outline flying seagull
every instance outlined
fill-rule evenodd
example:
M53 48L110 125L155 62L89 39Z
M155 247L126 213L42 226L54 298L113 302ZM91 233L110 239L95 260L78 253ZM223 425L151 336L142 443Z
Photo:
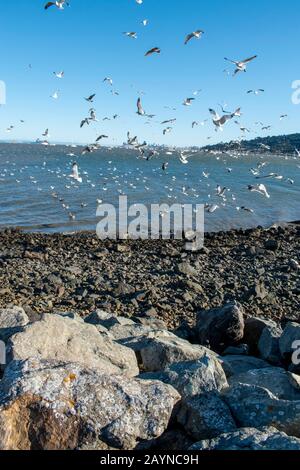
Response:
M77 181L77 182L82 183L82 179L79 175L79 173L78 166L76 162L74 162L72 168L72 175L71 173L70 178L72 178Z
M257 96L258 95L261 93L263 93L266 91L263 89L258 89L256 90L251 90L247 91L247 94L253 94Z
M191 106L193 101L195 101L195 98L186 98L183 103L184 106Z
M60 71L62 72L53 72L53 73L57 78L62 79L64 76L64 71Z
M145 55L146 57L151 55L155 53L158 54L162 53L161 52L161 49L157 47L155 47L151 49L147 52L146 53Z
M222 117L214 110L213 109L209 109L210 114L213 116L213 122L216 127L216 132L219 128L222 132L223 131L223 127L227 122L235 117L239 117L241 114L241 110L239 107L236 111L231 114L227 114L222 116Z
M137 37L137 33L135 32L124 32L123 35L125 35L130 38L135 39L139 38Z
M142 98L138 98L137 105L137 110L138 108L137 113L138 115L143 116L145 115L145 112L142 106L141 99Z
M65 7L65 5L69 6L69 3L65 0L58 0L54 2L48 2L45 6L45 10L49 9L50 7L54 6L61 10L63 10Z
M183 44L187 45L191 39L195 38L196 39L200 39L204 33L205 32L201 30L197 30L197 31L191 33L186 36L185 43Z
M257 58L257 55L256 55L241 61L236 61L226 58L224 59L227 61L232 63L236 65L237 68L235 70L234 75L238 74L240 72L246 72L247 65L252 61Z
M96 94L93 94L88 97L84 99L89 102L93 102L94 98L95 98Z

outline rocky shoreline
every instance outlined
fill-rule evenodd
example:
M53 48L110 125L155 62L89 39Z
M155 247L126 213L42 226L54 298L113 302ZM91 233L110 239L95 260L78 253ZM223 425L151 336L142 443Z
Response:
M62 235L27 234L12 230L0 231L0 340L6 344L6 362L0 385L0 449L157 450L300 450L300 366L294 360L295 342L300 341L299 306L300 297L299 224L291 224L285 227L230 232L207 235L204 249L197 253L185 252L184 242L98 241L94 234Z

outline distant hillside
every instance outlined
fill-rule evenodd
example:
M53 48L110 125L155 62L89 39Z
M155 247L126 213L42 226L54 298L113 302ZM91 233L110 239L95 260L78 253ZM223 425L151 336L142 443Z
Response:
M268 152L286 154L294 154L296 148L300 151L300 133L295 134L287 135L261 138L261 137L249 141L245 140L240 142L236 141L232 141L228 143L222 143L214 145L204 147L203 150L231 151L236 150L240 151L257 152Z

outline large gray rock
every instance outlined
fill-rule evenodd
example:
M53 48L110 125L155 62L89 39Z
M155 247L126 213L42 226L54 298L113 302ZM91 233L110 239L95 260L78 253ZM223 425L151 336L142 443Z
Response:
M272 427L269 427L259 430L252 428L244 428L232 433L224 434L215 439L202 441L193 445L188 449L191 451L255 451L293 451L300 450L300 439L288 436L284 433Z
M300 350L299 344L296 346L295 342L300 342L300 324L292 322L288 323L281 336L279 340L279 344L280 352L282 356L285 360L291 360L291 357L297 349ZM298 359L300 359L300 354L298 354Z
M231 303L222 307L206 311L202 311L198 314L197 319L196 335L201 345L210 346L215 351L220 352L224 351L227 347L235 345L244 338L244 324L243 311L241 307L234 303Z
M235 376L229 379L230 385L241 383L242 384L246 384L258 386L268 390L279 399L288 400L300 400L300 382L299 377L279 367L271 367L263 369L249 371L246 373Z
M29 319L23 308L15 306L10 308L0 308L0 340L5 342L13 335L18 332L22 331L23 327L29 323Z
M138 441L151 440L162 435L168 426L174 407L180 399L179 395L172 387L159 382L143 381L122 376L103 375L99 370L84 368L78 364L63 364L56 361L40 361L33 359L25 362L14 362L10 364L0 385L0 450L7 450L70 450L98 443L98 439L111 448L134 449Z
M242 427L247 427L260 428L266 426L271 426L292 436L300 437L300 401L296 401L280 400L267 389L252 385L237 384L222 393L224 399L229 407L236 422Z
M141 370L148 372L153 372L165 370L169 366L175 363L189 361L195 361L202 358L206 355L213 357L217 357L214 353L202 346L192 344L179 338L171 333L166 332L156 331L142 337L126 340L122 340L121 343L132 349L136 352L138 360Z
M255 357L247 356L234 356L228 355L230 356L223 356L221 359L223 368L226 374L227 378L245 373L251 370L269 368L270 364L267 362L262 360Z
M199 395L183 401L179 412L177 416L178 421L192 438L196 440L210 439L218 436L221 434L231 432L237 429L229 408L220 397L218 393L214 392L210 392L210 393Z
M250 349L250 353L255 355L258 354L258 345L262 334L265 327L275 327L277 326L274 321L261 318L252 317L245 320L244 338L243 341L248 345Z
M272 364L277 365L281 365L281 358L279 346L279 340L282 334L282 328L275 326L270 326L272 327L266 326L263 331L258 344L258 348L261 358L267 361Z
M77 362L86 367L98 368L103 372L113 374L124 374L130 377L138 375L139 371L135 355L132 350L124 347L99 334L95 326L91 325L57 315L45 314L41 321L29 325L25 327L23 333L18 333L11 338L8 343L8 362L12 360L24 360L29 358L33 358L62 361L65 362Z
M209 354L204 354L204 356L197 361L183 362L174 364L168 367L165 371L153 373L146 373L141 375L140 378L147 380L158 380L171 385L178 391L183 398L189 398L194 396L198 396L204 393L212 391L220 391L229 386L222 367L218 359Z

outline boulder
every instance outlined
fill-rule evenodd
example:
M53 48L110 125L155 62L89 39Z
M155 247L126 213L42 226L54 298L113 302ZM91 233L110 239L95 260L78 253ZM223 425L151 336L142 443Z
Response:
M0 450L71 450L88 447L102 448L101 442L106 444L109 448L134 449L138 441L152 440L162 435L167 428L174 408L180 398L179 394L170 386L159 382L138 380L125 377L104 374L98 369L83 368L80 364L65 364L58 362L32 359L27 361L18 361L10 364L0 385Z
M292 356L298 348L298 352L300 348L300 324L292 322L288 323L281 336L279 340L279 347L281 355L284 359L290 361ZM300 351L297 358L300 360ZM299 342L297 346L296 342Z
M227 378L231 377L235 375L244 374L250 370L259 369L264 369L270 367L270 364L267 362L252 356L233 356L222 356L221 360L222 362L222 366L225 372Z
M236 384L223 392L222 396L229 407L234 418L240 427L248 427L259 428L267 426L271 426L292 436L300 437L300 401L280 400L268 390L264 388L252 385Z
M220 352L224 351L229 346L234 346L243 339L244 333L243 309L233 302L223 307L200 312L197 317L196 335L201 345L210 346L215 351Z
M242 374L234 376L228 380L231 385L239 383L258 386L268 390L279 399L288 400L300 400L300 384L295 375L279 367L270 367L265 369L252 370Z
M259 353L258 348L258 344L264 329L267 327L275 327L277 326L275 322L271 320L268 320L261 318L252 317L245 320L244 338L244 342L248 345L250 349L250 353L256 355Z
M232 432L237 429L236 425L233 419L229 408L220 397L218 393L214 392L198 395L183 401L177 416L178 421L192 438L196 440L210 439L219 436L220 434Z
M113 374L124 374L130 377L138 375L139 371L135 355L131 349L122 346L99 334L95 326L73 320L69 318L56 315L45 314L40 322L36 322L25 327L23 332L18 333L11 338L8 343L8 362L14 360L25 360L29 358L33 358L51 360L56 360L66 362L77 362L86 367L98 368L103 372Z
M194 396L198 396L204 393L212 391L220 391L229 386L222 367L218 359L209 354L204 354L203 357L196 361L184 362L172 364L164 372L148 373L142 374L139 378L146 380L158 380L171 385L178 391L183 398L189 398Z
M10 308L0 308L0 341L6 342L13 335L18 332L22 331L23 327L29 323L29 319L23 308L15 306Z
M226 374L227 378L245 373L251 370L269 368L270 364L263 360L255 357L248 356L244 356L236 355L238 356L231 355L227 356L223 356L221 359L222 366Z
M243 428L231 433L224 434L212 440L205 440L190 446L189 451L255 451L293 451L300 450L300 439L288 436L284 433L272 427L267 427L260 430L253 428Z
M282 328L275 326L266 326L263 331L258 344L258 348L261 358L267 361L272 364L277 365L281 365L281 358L279 346L279 340L282 334Z
M202 358L206 355L210 357L217 357L214 353L202 346L192 344L175 336L171 333L158 331L156 332L152 332L145 336L139 338L135 338L127 340L121 340L121 344L133 349L136 353L141 370L148 372L153 372L165 370L169 366L178 362L195 361Z

